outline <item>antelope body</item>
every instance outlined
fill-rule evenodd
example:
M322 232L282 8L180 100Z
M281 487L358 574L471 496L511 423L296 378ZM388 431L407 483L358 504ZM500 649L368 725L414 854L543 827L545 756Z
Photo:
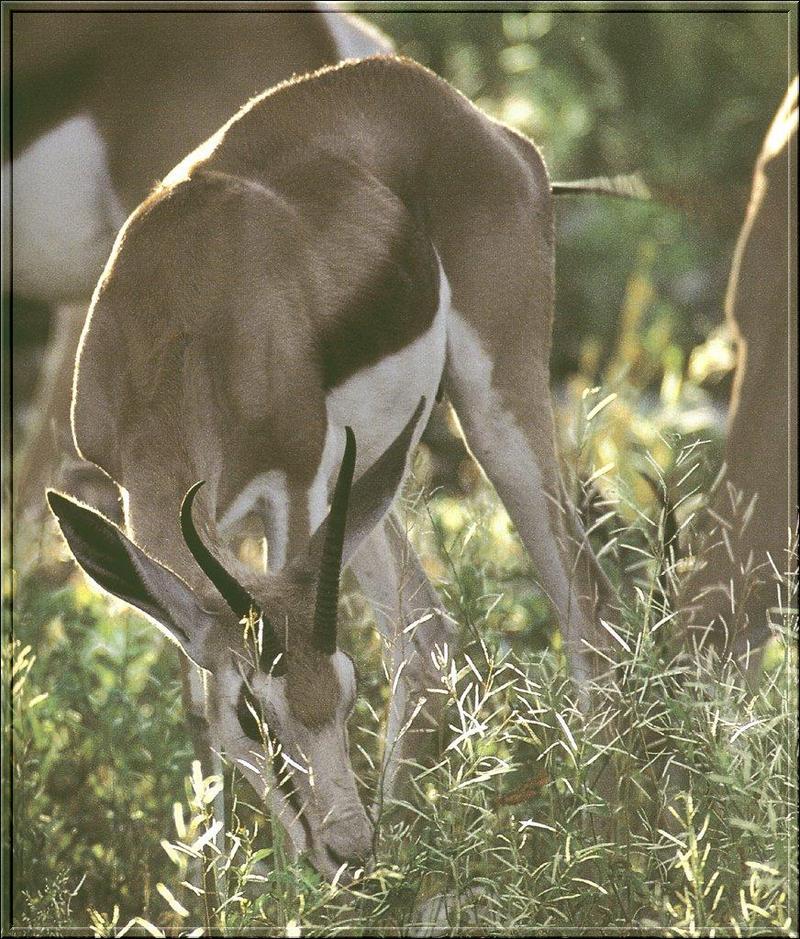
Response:
M250 4L247 12L207 9L205 4L188 4L180 10L63 11L60 4L41 3L10 10L8 39L14 46L10 79L11 163L3 165L4 190L11 195L13 294L50 305L55 311L54 324L28 426L28 438L15 470L15 516L26 521L40 513L45 485L58 479L71 491L102 500L106 511L115 511L100 474L75 459L69 427L69 402L76 349L91 295L122 224L160 178L252 96L282 80L346 59L392 50L389 41L362 22L321 4L309 4L306 10L276 11L272 4ZM15 304L14 319L26 314Z
M379 57L327 69L259 96L169 174L124 226L94 296L76 368L72 420L78 450L117 482L124 494L127 534L85 506L51 493L51 503L76 559L100 585L150 614L210 676L211 705L206 713L208 744L237 762L259 792L267 794L297 846L329 877L343 864L362 863L371 846L372 825L359 799L347 753L346 719L356 691L352 664L336 647L335 605L340 563L350 563L378 615L397 685L387 732L385 775L389 792L414 738L395 748L400 729L413 718L418 731L437 726L443 695L423 693L439 683L429 653L452 639L452 629L406 539L387 515L438 390L443 387L455 408L470 447L503 499L556 610L579 684L596 672L612 593L561 491L547 378L553 296L553 220L549 179L540 155L529 141L485 116L438 77L408 60ZM257 520L268 540L270 571L260 574L238 563L228 540L247 521ZM248 652L239 621L250 609L260 625L259 655ZM278 747L290 761L283 785L269 785L267 770Z
M720 651L735 654L750 663L751 649L762 645L770 634L771 623L787 617L793 601L775 585L796 568L798 458L797 453L797 266L796 213L798 80L795 75L768 130L755 165L750 200L736 246L725 301L726 319L739 351L730 405L725 451L726 481L715 494L697 569L683 582L677 602L687 608L686 621L692 632L711 639ZM747 505L755 498L754 512Z

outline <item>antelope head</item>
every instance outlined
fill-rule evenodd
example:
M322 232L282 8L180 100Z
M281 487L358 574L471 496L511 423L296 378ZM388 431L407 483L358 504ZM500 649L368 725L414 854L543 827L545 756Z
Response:
M424 408L424 397L409 422L383 456L353 484L356 444L352 431L347 427L345 450L327 519L312 536L308 550L279 571L244 585L219 561L217 545L207 545L195 524L193 508L203 483L198 482L187 491L179 515L184 544L215 589L202 597L165 565L148 555L117 527L95 511L50 489L47 497L67 543L79 564L99 586L147 614L195 663L212 674L215 691L207 717L212 744L227 755L263 798L268 797L298 852L306 853L316 868L329 879L345 864L350 869L365 865L372 852L373 827L361 801L349 755L347 721L357 696L354 664L337 644L337 612L340 572L363 539L380 522L402 480L414 430Z

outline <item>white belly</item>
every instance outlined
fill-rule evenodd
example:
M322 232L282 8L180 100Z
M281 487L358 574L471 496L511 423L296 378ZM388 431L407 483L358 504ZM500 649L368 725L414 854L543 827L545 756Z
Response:
M260 515L268 539L270 568L279 569L287 560L288 530L292 514L299 511L307 518L310 532L314 532L327 514L329 497L344 451L346 426L352 426L357 446L356 477L373 465L389 447L407 424L422 397L426 397L426 407L416 429L409 452L413 451L426 425L440 385L445 362L451 293L444 271L439 264L440 276L439 305L431 327L414 341L393 354L358 372L330 392L326 400L327 430L322 457L314 480L308 490L306 507L290 504L286 476L281 472L265 472L248 483L220 519L220 529L229 535L251 511Z
M15 292L36 297L53 304L73 299L89 298L110 252L114 239L126 216L112 186L105 144L93 119L87 115L79 115L65 122L38 139L9 166L3 166L3 190L12 194L13 275ZM5 186L10 173L11 187Z
M353 428L357 445L356 478L381 456L400 433L414 412L422 396L426 397L426 407L412 442L412 450L426 425L438 391L445 362L447 313L450 303L449 285L440 264L440 302L433 323L427 332L399 351L375 364L356 373L341 385L331 391L326 401L328 427L322 461L314 483L309 491L309 517L313 531L327 513L328 492L339 466L344 449L346 425Z

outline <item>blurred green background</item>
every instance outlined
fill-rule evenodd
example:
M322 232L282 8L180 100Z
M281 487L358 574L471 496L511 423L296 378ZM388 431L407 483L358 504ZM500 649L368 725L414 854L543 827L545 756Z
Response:
M662 205L621 204L608 199L563 200L558 212L558 301L553 367L556 379L583 368L597 375L612 353L621 324L619 314L630 276L645 273L653 290L642 313L650 358L675 356L672 346L685 352L721 322L723 296L732 250L746 205L753 165L766 130L789 81L787 13L763 11L735 13L691 10L610 12L597 5L592 11L468 12L449 10L359 12L394 39L399 50L443 75L481 108L529 135L542 151L554 180L640 172Z

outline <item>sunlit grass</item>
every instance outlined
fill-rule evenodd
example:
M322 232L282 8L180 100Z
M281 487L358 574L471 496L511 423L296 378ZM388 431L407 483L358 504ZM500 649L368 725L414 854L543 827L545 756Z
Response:
M414 798L383 813L375 868L347 887L325 883L303 860L293 862L246 784L238 785L221 855L211 846L211 797L217 781L198 778L181 725L175 654L147 624L90 593L77 575L57 591L38 590L35 578L19 586L14 663L13 787L15 923L39 928L90 923L96 935L118 935L128 926L161 936L166 929L277 928L287 935L410 931L424 922L452 930L504 933L512 929L641 928L695 936L714 927L719 933L790 933L796 912L788 889L794 878L793 636L776 636L755 689L748 688L734 664L722 665L711 656L666 658L645 607L634 602L620 635L613 678L602 685L590 716L577 708L547 606L529 580L526 558L491 490L483 486L468 500L416 499L413 536L422 550L437 559L436 575L451 613L464 625L465 650L447 670L449 744L438 766L417 773ZM373 714L380 714L387 698L370 614L354 592L343 600L355 624L349 643L367 674L351 730L365 779L375 781L380 741ZM192 863L207 869L204 881L191 876ZM603 731L613 716L616 736Z
M614 625L614 658L588 712L577 706L556 624L512 524L488 483L475 477L468 498L425 493L425 457L404 504L411 537L449 612L461 628L463 647L450 665L440 662L449 700L445 750L437 766L417 769L409 801L383 808L375 865L348 886L327 883L303 860L291 860L283 834L241 781L235 781L221 852L215 847L211 800L220 780L200 778L182 723L176 650L134 613L93 593L51 533L36 545L40 565L15 585L14 639L5 649L12 679L11 780L4 779L4 795L13 808L14 924L36 930L82 925L97 934L270 930L289 935L462 933L639 929L664 935L789 934L796 928L795 855L796 616L776 628L757 677L748 684L736 665L669 643L671 620L655 590L662 569L681 570L665 547L662 484L677 502L685 539L708 488L720 439L702 382L721 360L720 349L694 355L695 370L671 364L671 343L640 340L646 290L634 284L627 305L624 359L640 363L639 377L613 358L600 386L579 375L557 395L566 480L593 531L596 550L625 597L625 617ZM342 597L346 645L358 664L361 691L351 722L351 750L367 803L377 786L388 687L371 612L352 584ZM648 396L640 382L654 371L662 376L659 394ZM785 583L784 596L793 598L796 584Z

